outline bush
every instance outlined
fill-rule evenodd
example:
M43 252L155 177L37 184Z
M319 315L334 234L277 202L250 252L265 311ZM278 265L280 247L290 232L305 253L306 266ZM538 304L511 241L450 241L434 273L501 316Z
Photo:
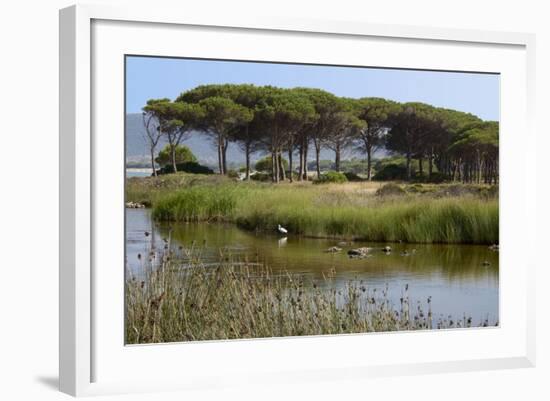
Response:
M344 172L344 174L347 180L351 182L359 182L364 181L364 179L354 172L350 172Z
M272 160L271 155L269 155L257 161L255 165L255 169L258 171L263 172L267 172L271 173L272 169ZM282 157L282 161L285 171L288 170L288 161Z
M338 183L344 183L348 181L348 180L345 174L340 172L331 171L321 175L320 177L315 179L312 184Z
M448 180L448 178L445 174L438 172L432 172L431 176L427 177L427 182L432 183L442 183Z
M381 181L400 180L405 180L407 177L407 170L405 166L397 164L392 163L384 166L379 170L376 173L373 178L373 180Z
M176 165L189 162L197 162L197 158L192 152L189 147L185 146L177 145L175 151ZM166 145L159 153L155 160L156 163L163 167L171 165L170 146Z
M406 191L400 186L396 184L392 183L388 183L379 188L376 192L376 195L381 196L401 196L406 194Z
M330 160L322 159L323 160L319 160L319 164L321 172L322 171L326 171L332 169L336 168L335 167L334 161ZM308 165L308 170L313 171L315 171L317 167L316 161L314 160L308 162L307 167Z
M235 170L228 170L227 175L230 178L234 178L232 179L239 178L239 172Z
M250 175L250 179L256 181L264 182L271 181L272 179L271 173L257 172Z
M183 172L195 174L214 174L214 171L208 167L200 164L196 162L183 162L185 163L180 163L176 165L178 172ZM167 165L156 171L160 175L165 174L169 174L173 173L173 169L171 165Z

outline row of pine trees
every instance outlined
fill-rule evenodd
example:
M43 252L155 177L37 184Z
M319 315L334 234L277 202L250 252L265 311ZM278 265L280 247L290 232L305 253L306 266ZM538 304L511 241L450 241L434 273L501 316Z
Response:
M311 157L310 152L314 152L317 176L321 176L320 157L322 148L333 150L335 170L339 171L343 153L350 149L364 153L367 163L367 180L372 178L373 157L376 151L383 149L392 154L404 156L406 163L407 179L413 179L413 163L418 163L416 170L429 180L436 171L446 179L471 183L498 183L498 149L499 123L494 121L484 121L469 113L436 107L419 102L401 103L381 98L344 98L320 89L298 87L290 89L266 86L222 84L218 85L203 85L182 93L177 99L150 99L143 109L143 120L150 148L153 171L156 148L163 136L169 144L173 171L177 171L176 148L191 135L208 135L217 149L219 174L227 174L227 150L230 143L237 144L244 154L246 162L246 179L250 178L252 153L260 151L271 156L271 179L276 183L282 180L308 180L308 161ZM288 160L288 172L283 166L283 156Z

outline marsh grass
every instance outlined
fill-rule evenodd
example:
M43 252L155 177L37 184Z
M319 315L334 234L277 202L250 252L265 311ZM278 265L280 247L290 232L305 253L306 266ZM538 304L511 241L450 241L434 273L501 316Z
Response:
M474 196L468 193L457 196L440 196L441 190L434 191L438 196L405 193L399 196L377 196L374 188L354 184L320 186L306 185L281 185L234 183L221 182L216 185L187 185L164 192L153 193L153 218L157 220L183 222L212 221L223 221L236 223L242 228L254 231L273 232L279 223L293 235L350 239L381 242L396 241L423 243L471 243L490 244L498 242L499 220L498 198Z
M193 247L176 251L169 247L157 256L161 262L157 265L147 264L143 277L127 274L125 297L126 301L126 343L131 344L188 341L215 340L354 333L472 327L472 319L465 317L456 321L451 317L435 319L432 315L430 298L422 302L412 303L408 293L408 285L404 289L398 305L392 304L388 297L388 287L380 291L368 288L363 281L350 281L341 289L335 288L332 281L335 274L334 270L326 272L323 283L306 277L273 272L264 264L236 259L220 250L220 263L206 265L201 262L201 250ZM478 324L485 327L489 324L486 320Z

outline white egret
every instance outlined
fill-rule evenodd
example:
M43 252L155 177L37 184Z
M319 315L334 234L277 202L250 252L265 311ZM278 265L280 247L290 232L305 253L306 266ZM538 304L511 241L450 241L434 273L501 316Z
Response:
M286 234L288 233L287 229L283 228L279 223L278 228L279 233Z

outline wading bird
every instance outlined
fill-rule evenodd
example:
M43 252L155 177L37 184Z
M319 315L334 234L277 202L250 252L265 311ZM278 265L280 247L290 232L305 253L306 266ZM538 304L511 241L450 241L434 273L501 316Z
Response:
M287 229L283 228L279 223L277 230L278 228L278 232L282 234L286 234L288 233Z

